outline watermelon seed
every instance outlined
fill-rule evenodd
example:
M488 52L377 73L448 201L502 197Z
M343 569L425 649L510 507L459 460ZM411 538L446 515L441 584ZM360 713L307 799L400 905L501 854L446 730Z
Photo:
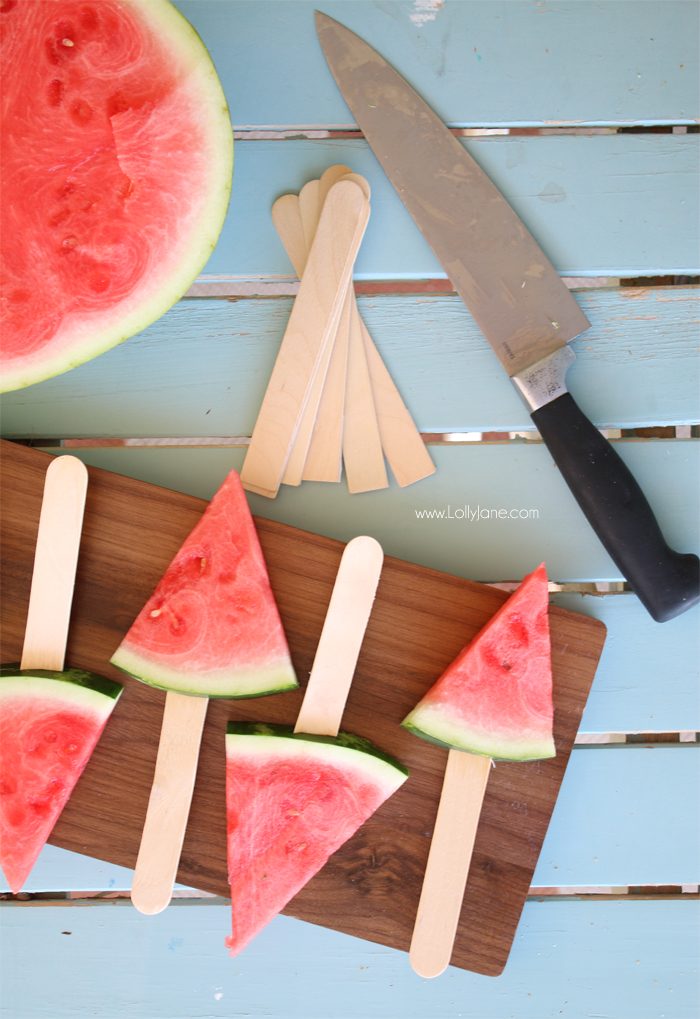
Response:
M95 293L102 293L108 289L109 285L109 278L103 271L98 271L90 274L87 282L91 290Z
M64 253L68 253L74 249L77 246L78 242L77 238L72 235L67 237L62 240L61 244Z
M64 206L58 209L49 216L48 221L48 225L53 228L57 227L67 220L70 216L70 211L68 207Z
M62 45L68 47L72 47L75 45L73 41L71 39L67 38L63 38L61 41Z
M87 123L92 119L93 113L92 107L83 99L77 99L71 104L70 113L73 119L77 124L82 125Z
M62 81L58 79L53 79L47 87L47 100L50 106L56 107L60 105L62 101L64 93L64 85Z
M162 610L160 609L154 609L149 614L151 618L158 618L161 614Z

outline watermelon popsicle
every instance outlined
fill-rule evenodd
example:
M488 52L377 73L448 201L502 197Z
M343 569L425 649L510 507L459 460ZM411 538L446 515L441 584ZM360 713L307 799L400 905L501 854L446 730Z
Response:
M121 693L121 685L79 669L64 669L64 663L87 485L87 470L77 458L66 456L56 458L47 469L38 530L27 620L20 664L0 668L0 864L12 891L19 893L83 771Z
M159 913L170 901L179 862L194 787L200 745L209 697L252 697L294 689L298 684L255 527L237 472L231 471L182 545L112 657L112 663L139 680L167 691L155 772L132 887L132 902L142 913Z
M329 858L408 778L405 769L366 740L338 730L376 591L383 560L382 550L374 539L364 536L353 539L344 551L302 706L294 728L251 723L230 723L226 738L226 776L228 865L232 904L232 936L226 940L232 955L238 954L323 866Z
M494 758L506 761L540 760L556 756L553 734L552 672L548 612L548 581L544 564L527 576L470 644L466 646L401 724L422 738L449 748L445 776L420 898L409 955L413 969L422 977L437 977L450 962L483 801Z

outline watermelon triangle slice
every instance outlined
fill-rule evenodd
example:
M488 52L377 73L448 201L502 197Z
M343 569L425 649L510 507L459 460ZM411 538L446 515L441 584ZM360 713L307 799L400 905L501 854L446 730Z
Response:
M0 865L14 894L20 891L87 763L122 690L120 685L102 677L76 669L59 672L36 670L19 670L19 666L3 666L0 670Z
M190 533L112 657L112 664L151 686L208 697L250 697L297 688L297 680L254 523L238 474L231 471Z
M226 739L226 780L228 869L232 903L232 936L226 941L232 955L238 954L265 925L276 916L301 888L322 868L328 859L405 781L408 773L400 764L363 739L344 732L332 737L294 733L291 727L250 723L229 723Z
M401 724L417 735L440 745L504 760L527 760L554 757L551 653L548 612L548 584L545 564L525 578L517 589L473 640L457 657Z

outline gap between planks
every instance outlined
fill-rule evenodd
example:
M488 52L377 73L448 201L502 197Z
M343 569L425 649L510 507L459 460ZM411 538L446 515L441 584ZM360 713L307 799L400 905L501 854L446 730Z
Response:
M694 119L680 122L675 121L653 124L641 124L630 122L601 124L574 122L547 123L540 125L515 125L511 126L487 125L466 127L447 125L452 134L457 137L514 137L593 136L633 133L638 134L667 134L682 135L699 132L700 126ZM364 135L357 125L233 125L234 140L242 141L328 140L354 140L363 139Z
M299 287L298 277L290 275L268 276L252 276L217 274L199 276L184 295L184 299L218 298L231 300L296 297ZM700 285L700 275L657 275L648 277L588 276L563 276L562 281L570 290L609 289L628 290L630 297L638 296L640 291L650 288L661 289L680 287L686 288ZM358 297L385 296L457 296L452 284L446 276L411 279L401 278L368 279L354 278L354 286Z
M531 886L527 898L531 902L550 900L570 901L574 900L599 901L622 900L677 900L690 901L700 899L700 886L696 884L651 884L644 885L588 886ZM0 893L0 901L3 905L29 908L104 905L131 907L129 890L99 891L50 891L16 894ZM195 889L181 889L174 891L170 907L187 906L218 905L230 908L230 899Z
M35 448L85 449L90 448L246 448L250 443L250 436L164 436L92 437L85 436L41 437L23 435L5 436L12 441ZM523 431L472 431L422 432L421 436L426 445L456 446L478 444L492 445L515 444L539 444L543 441L536 430ZM609 440L625 442L635 441L672 440L685 441L700 438L700 423L683 423L674 425L650 425L637 428L599 428L600 433Z

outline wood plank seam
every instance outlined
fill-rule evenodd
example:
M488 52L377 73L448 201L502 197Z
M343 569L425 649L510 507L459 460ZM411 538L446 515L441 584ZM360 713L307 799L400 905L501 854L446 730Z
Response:
M617 900L662 899L666 900L679 899L686 901L700 899L700 886L696 884L649 884L643 885L600 886L531 886L527 897L528 901L543 901L548 899ZM93 904L117 904L129 902L130 894L128 890L78 891L51 890L42 892L12 894L0 892L0 902L13 906L38 907L51 905L58 906L70 906L78 903ZM178 889L173 892L171 905L222 905L228 908L230 904L227 898L194 889Z
M448 126L454 137L523 136L532 137L613 135L625 133L644 134L679 134L696 133L700 128L696 120L689 118L685 120L670 120L662 124L640 123L630 121L602 124L582 124L563 121L540 126ZM355 125L237 125L233 124L234 140L244 141L329 140L364 140L363 132Z
M18 434L4 436L20 444L35 448L55 448L70 449L89 448L180 447L184 448L199 447L243 448L250 444L250 436L184 436L74 437L38 437ZM471 431L425 432L420 433L426 445L439 445L452 446L465 445L537 444L543 442L535 429L528 431L499 432L493 431ZM599 432L606 438L623 443L660 440L688 441L700 438L700 423L684 423L674 425L653 425L636 428L599 428Z
M294 276L280 275L251 277L239 275L205 275L198 277L185 294L183 300L214 298L234 300L263 298L270 299L297 296L300 281ZM629 277L602 275L586 276L562 276L562 281L571 290L596 290L600 289L637 290L651 287L655 289L693 286L700 285L700 276L692 275L641 276ZM423 296L427 295L456 296L451 280L443 276L418 279L386 278L368 279L355 278L354 284L357 296Z

